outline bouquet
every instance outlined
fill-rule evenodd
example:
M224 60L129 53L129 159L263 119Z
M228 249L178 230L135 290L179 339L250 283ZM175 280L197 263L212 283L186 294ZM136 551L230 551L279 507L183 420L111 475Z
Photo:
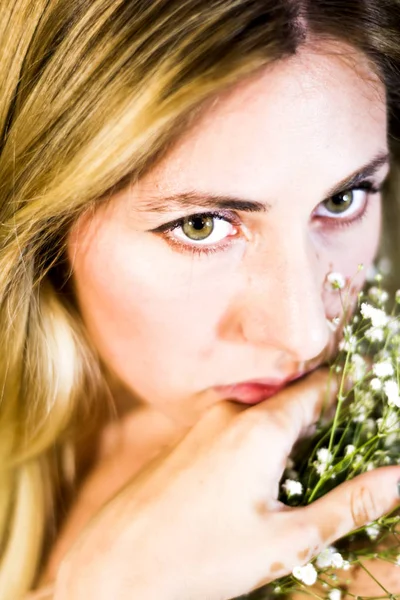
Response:
M345 281L339 274L331 274L330 282L341 296L345 318L338 356L331 368L331 377L339 378L339 390L335 412L328 422L321 419L311 437L298 443L289 460L280 487L280 500L290 506L306 506L343 482L367 471L386 465L400 465L400 291L397 291L390 310L386 308L390 301L389 295L382 287L382 275L378 273L365 291L359 293L357 309L353 317L347 319L344 293ZM339 600L346 594L346 576L349 581L353 567L365 570L382 592L372 598L393 600L397 597L375 578L364 563L367 559L378 558L398 566L400 582L400 515L390 514L360 529L328 548L307 565L295 568L292 574L274 582L268 591L277 597L301 591L315 598Z

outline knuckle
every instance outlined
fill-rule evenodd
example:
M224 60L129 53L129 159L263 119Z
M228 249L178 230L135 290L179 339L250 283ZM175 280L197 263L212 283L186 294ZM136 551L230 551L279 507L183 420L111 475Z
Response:
M351 496L351 513L355 528L358 528L374 520L379 516L379 512L374 494L372 492L366 485L362 485L353 492Z

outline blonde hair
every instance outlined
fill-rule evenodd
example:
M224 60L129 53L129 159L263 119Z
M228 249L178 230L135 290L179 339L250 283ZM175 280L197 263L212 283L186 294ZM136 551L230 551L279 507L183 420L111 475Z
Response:
M34 584L45 553L57 533L61 515L57 502L74 480L73 449L82 423L86 425L93 408L107 398L107 385L99 360L86 337L68 283L68 266L65 262L65 236L81 212L90 210L153 166L212 97L271 62L292 55L308 35L349 40L370 57L388 89L392 137L397 138L398 112L396 89L400 89L400 26L397 1L349 1L281 0L50 0L3 0L0 16L0 396L0 592L2 600L21 598Z

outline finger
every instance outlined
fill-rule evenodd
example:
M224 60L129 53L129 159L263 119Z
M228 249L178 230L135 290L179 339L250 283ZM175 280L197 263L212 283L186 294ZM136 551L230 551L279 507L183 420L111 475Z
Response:
M336 400L338 389L337 378L327 369L320 369L299 382L286 388L271 398L249 409L252 414L266 415L268 427L274 440L274 448L277 454L289 454L293 446L305 430L317 422L322 413L330 408Z
M383 467L371 472L365 473L339 486L323 497L309 506L293 511L292 515L295 519L299 517L304 521L315 526L319 533L321 547L324 548L334 541L355 530L366 525L398 507L400 503L400 467Z

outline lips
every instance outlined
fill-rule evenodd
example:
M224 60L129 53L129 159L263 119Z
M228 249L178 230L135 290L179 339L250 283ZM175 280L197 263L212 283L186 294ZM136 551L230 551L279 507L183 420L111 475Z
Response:
M244 382L226 386L217 386L214 388L221 397L221 398L233 400L250 405L256 404L266 400L276 394L291 382L302 377L306 373L302 373L283 380L257 380Z

